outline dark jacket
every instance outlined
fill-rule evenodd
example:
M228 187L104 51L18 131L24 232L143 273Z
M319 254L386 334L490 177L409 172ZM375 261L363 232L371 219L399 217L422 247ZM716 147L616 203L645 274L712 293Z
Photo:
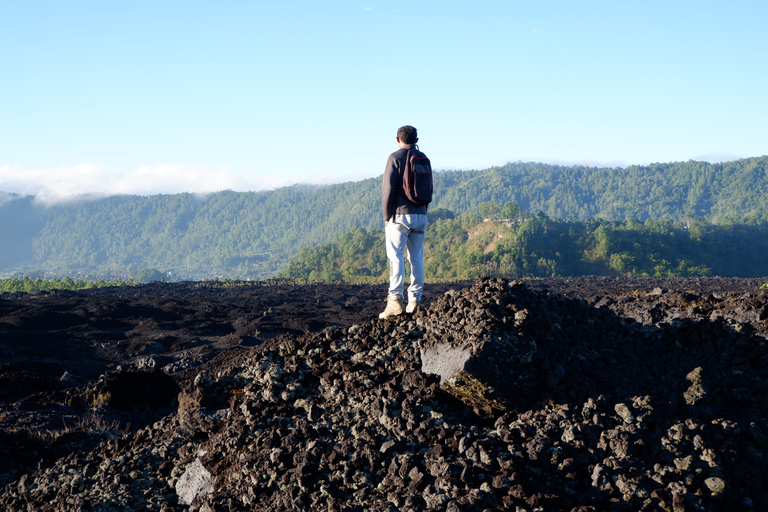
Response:
M386 222L396 214L427 214L427 206L419 206L409 201L406 196L403 189L402 171L405 167L407 151L413 148L413 145L409 145L404 148L399 149L391 154L388 159L386 165L382 185L382 206L384 221Z

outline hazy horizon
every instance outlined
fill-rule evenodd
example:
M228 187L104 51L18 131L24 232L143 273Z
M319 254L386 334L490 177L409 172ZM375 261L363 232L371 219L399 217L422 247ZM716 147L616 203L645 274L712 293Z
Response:
M276 179L273 185L256 189L243 178L213 169L193 169L177 166L162 166L152 169L145 166L126 176L110 176L106 170L84 165L69 170L55 169L27 172L15 170L8 167L0 167L0 194L13 194L21 196L32 196L42 203L53 203L71 200L107 197L118 195L148 195L189 193L203 195L229 190L237 192L261 192L294 185L330 185L351 181L361 181L375 176L333 180L329 177L320 177L315 181L291 181ZM643 166L653 163L672 163L668 162L649 162L628 164L624 162L566 162L553 160L548 162L534 162L551 165L608 168L624 168L635 165ZM725 155L689 159L711 163L720 163L754 157L732 157ZM479 167L468 169L439 169L435 171L466 171L484 169ZM95 184L94 180L102 180Z

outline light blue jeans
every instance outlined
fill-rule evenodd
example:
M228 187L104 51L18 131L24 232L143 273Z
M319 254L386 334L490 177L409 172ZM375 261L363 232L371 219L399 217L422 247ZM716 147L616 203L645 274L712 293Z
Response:
M420 301L425 280L423 258L423 244L428 215L420 214L409 214L401 215L397 214L394 221L388 221L385 228L386 246L386 252L389 262L390 275L389 296L396 295L404 299L403 291L405 268L404 262L406 256L409 262L411 273L408 294L408 301Z

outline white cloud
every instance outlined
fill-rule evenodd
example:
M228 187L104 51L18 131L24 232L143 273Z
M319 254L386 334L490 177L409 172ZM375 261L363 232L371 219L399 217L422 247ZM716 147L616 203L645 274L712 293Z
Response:
M339 176L320 173L300 176L292 173L263 171L257 175L237 175L224 168L172 164L158 165L144 165L126 173L95 164L77 165L38 169L23 169L11 165L0 166L0 203L11 198L8 193L35 196L37 201L47 204L89 196L96 197L121 194L138 195L171 194L187 192L202 194L224 190L249 191L268 190L300 183L328 184L340 182ZM367 177L360 175L349 175L348 180L356 181Z
M167 165L142 166L125 176L113 180L109 192L115 193L147 195L161 193L191 192L195 193L208 192L236 188L240 185L239 180L224 169L211 168L204 166L184 166L171 164Z
M15 166L7 166L0 167L0 190L25 195L68 196L96 191L103 181L104 175L104 169L90 164L81 164L76 166L41 169L21 169Z
M738 160L745 157L731 153L727 152L713 152L692 157L692 160L697 161L703 161L711 163L718 163Z
M188 166L172 164L164 165L142 166L128 173L121 173L103 166L92 164L75 165L40 169L24 169L8 165L0 167L0 191L35 196L39 201L50 203L85 195L106 195L125 194L148 195L162 193L178 193L182 192L203 193L229 189L244 189L251 188L251 184L223 169L200 166Z
M363 10L364 12L368 12L373 10L373 7L366 7Z

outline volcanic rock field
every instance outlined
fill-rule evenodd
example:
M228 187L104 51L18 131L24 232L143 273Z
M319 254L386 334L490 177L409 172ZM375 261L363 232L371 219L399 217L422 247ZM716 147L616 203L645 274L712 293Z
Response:
M768 351L768 293L760 287L767 280L718 278L664 279L590 277L517 281L482 277L473 282L428 284L422 309L416 314L380 320L386 286L300 285L284 282L248 283L180 283L62 292L0 295L0 510L9 511L488 511L768 511Z

